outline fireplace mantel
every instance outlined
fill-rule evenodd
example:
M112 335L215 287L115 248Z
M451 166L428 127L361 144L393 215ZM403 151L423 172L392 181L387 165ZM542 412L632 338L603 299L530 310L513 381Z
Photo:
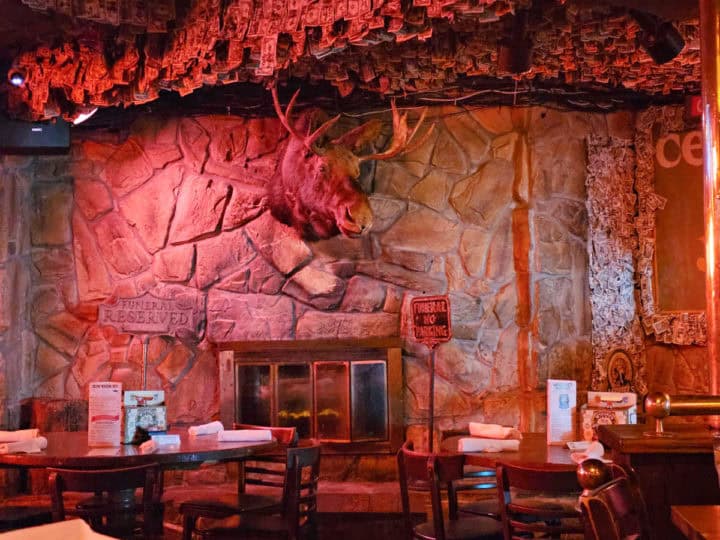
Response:
M314 365L332 363L346 363L353 366L372 360L382 360L385 364L387 390L387 419L388 431L386 440L340 442L329 440L323 441L324 451L347 454L390 453L397 451L404 437L402 393L402 358L400 338L368 338L363 339L271 341L228 342L219 344L220 392L220 413L222 424L229 425L241 419L237 417L239 408L236 387L237 373L243 365L277 365L290 366L300 364ZM313 391L313 402L318 396Z

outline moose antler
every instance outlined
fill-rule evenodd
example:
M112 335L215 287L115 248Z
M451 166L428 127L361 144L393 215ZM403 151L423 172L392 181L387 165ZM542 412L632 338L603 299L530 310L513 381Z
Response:
M271 90L275 111L280 121L292 136L302 141L304 145L309 151L316 152L312 145L339 120L341 115L339 114L325 122L312 133L306 136L299 133L294 128L290 119L294 105L301 89L296 90L291 99L284 113L282 112L277 93L277 86L274 84Z
M372 160L385 160L396 156L400 154L413 151L425 142L434 129L434 124L426 131L424 135L411 146L408 146L419 130L425 119L427 112L427 108L424 109L413 130L408 137L409 129L407 123L407 113L401 114L397 110L394 98L391 102L393 120L393 137L389 146L384 152L357 157L360 162Z

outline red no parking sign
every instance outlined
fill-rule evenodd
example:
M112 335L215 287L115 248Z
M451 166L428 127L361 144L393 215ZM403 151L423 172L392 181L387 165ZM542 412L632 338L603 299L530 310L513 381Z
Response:
M414 298L411 302L411 306L413 315L413 331L415 339L432 348L439 343L449 341L452 336L451 325L450 302L448 296L434 296Z

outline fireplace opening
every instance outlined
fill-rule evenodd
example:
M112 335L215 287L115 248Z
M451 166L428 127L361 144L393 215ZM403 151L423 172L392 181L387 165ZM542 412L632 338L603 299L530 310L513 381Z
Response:
M236 417L240 423L297 427L300 438L313 438L327 442L386 441L389 433L387 364L385 360L339 361L321 361L295 364L271 363L259 364L240 361L235 363L236 389L238 389Z
M239 343L230 345L231 350L221 353L221 415L224 421L264 425L295 426L301 439L315 439L343 451L361 448L379 451L395 451L402 436L401 412L402 372L400 350L394 341L382 340Z

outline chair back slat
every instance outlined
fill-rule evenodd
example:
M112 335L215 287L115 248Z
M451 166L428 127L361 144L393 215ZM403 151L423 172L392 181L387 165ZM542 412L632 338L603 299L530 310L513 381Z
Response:
M448 509L448 520L458 520L457 494L454 488L454 482L462 479L465 460L465 454L433 454L430 458L428 466L429 475L431 479L431 504L433 516L434 532L437 540L445 540L445 527L442 503L442 495L444 491L447 495Z
M531 467L507 465L503 465L502 469L504 473L504 482L517 489L531 491L535 491L565 493L580 492L581 488L578 482L575 470L563 471L545 469L538 467Z
M289 538L298 538L303 527L314 527L317 508L317 487L319 479L321 449L319 443L308 447L288 448L287 453L287 458L285 487L283 494L282 513L286 520Z

